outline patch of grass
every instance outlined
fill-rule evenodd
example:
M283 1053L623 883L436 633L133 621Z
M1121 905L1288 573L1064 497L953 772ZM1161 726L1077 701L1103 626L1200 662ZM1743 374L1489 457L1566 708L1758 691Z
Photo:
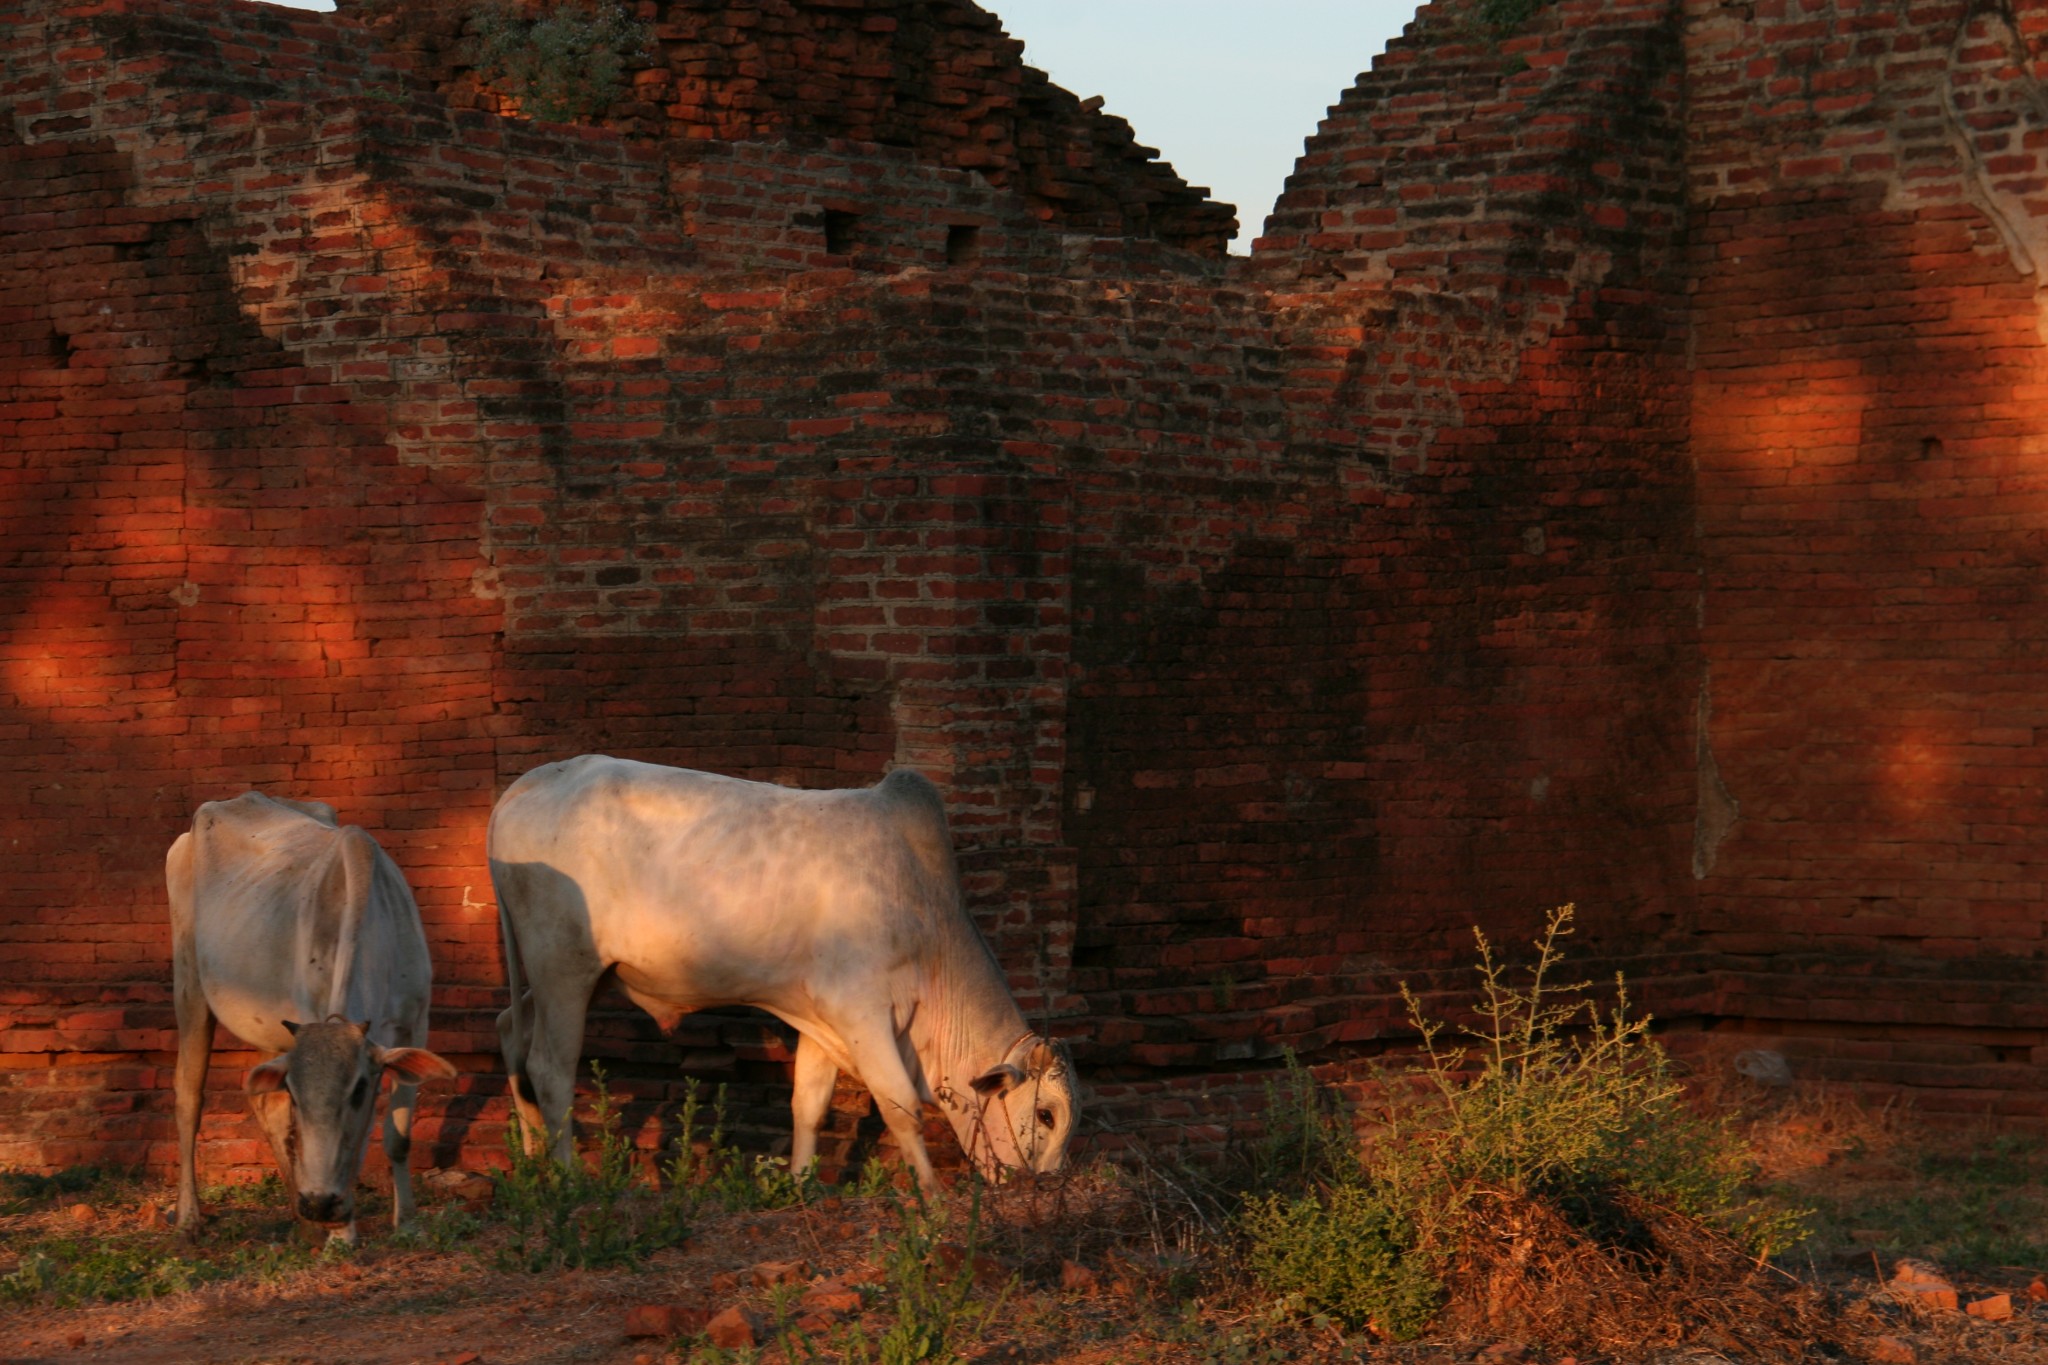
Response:
M484 1221L459 1206L445 1205L419 1210L411 1227L393 1232L391 1240L394 1247L431 1250L445 1255L471 1250L486 1225Z
M652 47L652 33L619 5L598 0L568 0L529 20L508 3L493 3L480 10L475 20L478 39L476 66L482 80L516 99L522 113L542 121L565 122L595 117L626 93L625 68Z
M850 1336L846 1360L861 1365L946 1365L959 1359L958 1348L984 1331L1009 1294L1007 1287L985 1308L975 1303L974 1267L980 1244L982 1199L979 1183L972 1183L963 1250L945 1256L946 1221L942 1212L927 1204L920 1194L913 1202L893 1201L897 1217L894 1235L878 1233L876 1257L883 1268L887 1299L896 1316L878 1342L870 1342L864 1330L856 1325Z
M1307 1327L1326 1339L1331 1335L1331 1322L1319 1317L1305 1324L1293 1321L1286 1314L1255 1313L1248 1316L1234 1315L1222 1322L1198 1304L1185 1304L1179 1317L1159 1323L1155 1334L1172 1348L1169 1360L1204 1365L1293 1365L1304 1358L1301 1327ZM1358 1349L1338 1358L1369 1359L1364 1341L1345 1340L1343 1345Z
M844 1196L859 1199L880 1197L891 1190L893 1175L891 1169L876 1157L871 1154L861 1165L857 1176L849 1186L842 1172L840 1191Z
M263 1173L257 1180L214 1184L203 1187L200 1192L201 1206L268 1209L275 1207L288 1207L284 1182L274 1169Z
M1359 1144L1347 1117L1338 1106L1335 1097L1322 1089L1308 1070L1302 1066L1290 1048L1283 1051L1284 1069L1278 1081L1268 1080L1265 1086L1265 1127L1251 1150L1250 1189L1258 1191L1300 1190L1314 1186L1355 1183L1363 1173Z
M1903 1152L1902 1180L1845 1192L1838 1186L1816 1191L1808 1180L1793 1186L1817 1207L1837 1240L1845 1240L1852 1227L1866 1244L1874 1234L1884 1234L1880 1249L1887 1254L1910 1254L1962 1271L1986 1271L2005 1266L2048 1268L2048 1141L2037 1135L2003 1134L1972 1141L1949 1135L1927 1136L1912 1144L1919 1150Z
M787 1159L742 1153L730 1140L726 1130L726 1088L722 1083L714 1093L711 1128L702 1154L697 1150L696 1133L703 1110L696 1079L687 1079L674 1155L662 1172L670 1188L695 1199L714 1201L729 1211L782 1209L809 1203L825 1191L815 1172L815 1161L801 1171L791 1171Z
M558 1161L551 1154L527 1155L516 1117L507 1137L510 1166L498 1186L491 1213L513 1234L495 1253L501 1268L537 1272L560 1267L579 1268L639 1264L650 1252L682 1242L687 1234L692 1206L686 1188L678 1183L649 1198L646 1184L605 1083L603 1067L592 1062L595 1091L592 1118L598 1134L594 1162Z
M78 1202L133 1187L138 1183L134 1172L93 1165L65 1168L47 1175L21 1171L0 1171L0 1214L15 1214L58 1203Z
M161 1235L46 1238L19 1248L20 1260L14 1271L0 1280L0 1301L20 1305L39 1303L69 1308L91 1302L157 1298L218 1281L247 1277L270 1279L311 1263L313 1253L294 1245L236 1246L202 1253L168 1246Z
M0 1172L0 1195L11 1199L32 1200L54 1199L60 1195L81 1193L99 1184L108 1174L103 1168L89 1165L65 1168L49 1175L14 1171Z

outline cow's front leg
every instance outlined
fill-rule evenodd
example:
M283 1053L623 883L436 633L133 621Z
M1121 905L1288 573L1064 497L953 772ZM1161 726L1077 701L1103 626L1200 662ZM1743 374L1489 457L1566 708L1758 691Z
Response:
M807 1035L800 1034L795 1054L792 1101L793 1126L790 1159L792 1173L800 1175L816 1157L818 1134L836 1087L838 1069L820 1044Z
M179 1235L188 1240L197 1239L203 1218L196 1180L196 1140L203 1115L204 1095L215 1021L202 991L181 964L174 990L179 1039L174 1081L174 1107L180 1167L178 1184L176 1222Z
M391 1174L393 1193L393 1230L401 1230L413 1224L416 1208L409 1167L412 1127L416 1110L417 1084L400 1082L393 1085L386 1113L383 1134L384 1148Z
M894 1030L885 1019L864 1029L840 1031L848 1046L849 1058L874 1098L885 1123L915 1174L920 1190L929 1199L937 1200L942 1194L922 1136L921 1097L904 1064Z

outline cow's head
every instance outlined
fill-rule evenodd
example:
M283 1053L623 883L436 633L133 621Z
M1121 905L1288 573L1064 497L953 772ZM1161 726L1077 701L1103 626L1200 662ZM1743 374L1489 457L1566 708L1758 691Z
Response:
M1001 1061L969 1082L978 1102L979 1125L967 1146L984 1175L994 1175L998 1166L1042 1172L1056 1171L1064 1164L1068 1144L1078 1117L1078 1101L1072 1065L1065 1045L1047 1037L1030 1033L1015 1043Z
M332 1017L325 1022L305 1025L284 1022L294 1039L289 1051L252 1069L246 1079L250 1102L288 1173L300 1218L327 1224L347 1223L354 1215L354 1193L367 1138L371 1128L381 1076L387 1070L406 1083L455 1076L455 1067L436 1054L420 1048L381 1048L369 1039L367 1025Z

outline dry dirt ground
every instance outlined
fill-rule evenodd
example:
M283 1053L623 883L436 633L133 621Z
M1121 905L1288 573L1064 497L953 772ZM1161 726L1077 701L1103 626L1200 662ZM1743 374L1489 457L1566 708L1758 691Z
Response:
M513 1362L689 1363L863 1360L897 1316L883 1261L900 1225L893 1198L826 1197L781 1211L704 1212L685 1245L654 1253L636 1268L530 1273L500 1265L510 1234L488 1213L462 1218L459 1191L429 1192L424 1226L442 1228L441 1246L400 1243L366 1217L363 1246L349 1255L315 1254L294 1241L275 1189L227 1196L199 1254L182 1259L173 1232L147 1223L169 1191L119 1178L74 1187L19 1181L0 1197L0 1365L33 1362L265 1363L338 1362L509 1365ZM1737 1098L1767 1189L1811 1211L1814 1236L1783 1263L1787 1274L1823 1289L1843 1330L1803 1357L1907 1365L2044 1365L2048 1360L2048 1301L2027 1292L2048 1267L2048 1146L2038 1140L1929 1130L1896 1113L1871 1111L1821 1089ZM1573 1357L1485 1339L1390 1344L1328 1326L1281 1321L1246 1281L1224 1244L1192 1236L1169 1198L1095 1170L1058 1185L994 1196L977 1233L986 1252L955 1272L977 1278L978 1327L953 1344L966 1360L1097 1365L1129 1361L1258 1365L1286 1361L1560 1365ZM676 1335L628 1336L628 1312L639 1305L753 1309L771 1330L759 1348L715 1348L684 1319ZM100 1291L23 1289L39 1250L90 1244L102 1252L100 1284L133 1294L154 1275L156 1296L63 1304L52 1297ZM1904 1255L1938 1263L1965 1303L2009 1295L2013 1316L1994 1321L1903 1300L1880 1283ZM777 1335L802 1313L796 1297L813 1280L860 1296L862 1306L806 1332ZM1638 1354L1577 1357L1578 1365L1747 1365L1711 1351L1646 1348ZM783 1289L755 1285L755 1267L795 1264ZM964 1238L965 1200L954 1196L952 1238Z

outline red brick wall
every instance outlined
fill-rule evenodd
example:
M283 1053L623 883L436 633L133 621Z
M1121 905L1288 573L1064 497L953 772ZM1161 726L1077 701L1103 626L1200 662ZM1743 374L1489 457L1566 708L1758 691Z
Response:
M1931 1106L2038 1115L2047 1014L2030 784L2038 496L2028 401L2041 348L2033 274L2027 43L1940 5L1897 16L1562 2L1498 36L1457 3L1433 4L1321 124L1250 262L1226 264L1157 215L1165 169L1078 153L1093 116L1057 91L1005 105L1011 160L967 166L941 107L962 89L1037 90L990 19L960 4L770 5L726 34L700 5L662 11L673 90L594 129L533 124L472 107L445 22L379 27L254 5L131 0L0 18L0 614L0 1163L169 1161L167 960L159 858L196 803L253 785L330 800L390 847L418 891L437 965L436 1039L469 1073L422 1126L435 1162L490 1152L502 1117L490 1018L503 1003L480 835L494 792L539 761L595 749L810 786L861 783L908 763L945 787L972 905L1027 1008L1073 1038L1112 1143L1244 1124L1283 1045L1343 1068L1402 1036L1398 982L1453 1000L1470 925L1519 941L1557 901L1578 901L1588 970L1618 965L1674 1024L1769 1037L1828 1074L1919 1089ZM655 1134L686 1073L734 1083L748 1123L780 1132L785 1037L756 1018L692 1018L672 1038L604 996L590 1036ZM222 1048L208 1161L261 1162L233 1091L248 1055ZM800 49L840 91L838 124L795 74ZM1063 197L1032 178L1033 144L1080 175ZM850 1092L832 1151L859 1130Z
M338 379L345 363L282 346L244 319L232 291L232 257L204 233L200 202L149 202L111 138L80 134L1 146L10 226L0 257L6 321L0 342L0 465L4 474L8 793L0 801L11 874L0 894L10 1086L5 1158L139 1160L160 1116L137 1121L129 1085L153 1088L166 1061L162 986L169 960L160 857L196 802L258 784L323 794L378 830L425 898L448 908L457 879L472 876L492 787L489 749L466 736L492 707L486 661L494 620L470 590L476 541L448 528L475 522L481 503L474 483L403 465ZM481 946L474 914L442 913L429 926L437 960L462 963ZM124 1064L103 1090L86 1065L117 1059ZM50 1138L106 1145L38 1147ZM74 1000L117 1006L73 1013ZM70 1065L43 1072L49 1051Z
M2023 1091L2037 1116L2048 1001L2041 866L2048 839L2038 797L2042 760L2037 661L2048 635L2041 567L2048 508L2037 406L2048 365L2039 295L2041 68L2048 9L2016 5L2021 38L1993 11L1954 2L1894 10L1794 10L1780 4L1697 15L1687 43L1693 98L1694 424L1713 758L1739 810L1701 888L1705 941L1740 957L1747 972L1734 1009L1850 1075L1908 1079L1949 1092L1926 1101L1966 1111L2011 1107Z

